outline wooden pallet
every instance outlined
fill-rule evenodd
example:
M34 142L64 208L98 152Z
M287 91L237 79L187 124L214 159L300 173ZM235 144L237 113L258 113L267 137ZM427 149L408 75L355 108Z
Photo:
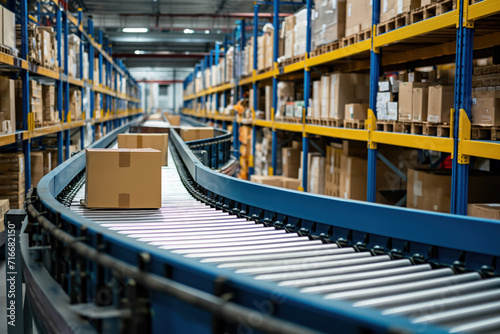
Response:
M379 23L377 26L377 34L379 35L393 30L410 24L411 21L410 16L411 18L410 13L402 13L404 14L400 14L393 18L385 22Z
M299 124L302 123L302 119L303 118L299 117L283 116L282 118L281 116L282 122L289 123Z
M424 123L420 122L411 122L411 134L423 134L424 127Z
M376 131L393 132L402 132L402 123L397 121L377 121L376 126Z
M358 42L369 39L371 38L371 34L372 30L371 28L360 31L360 32L357 33L357 40Z
M355 34L350 36L344 37L343 37L341 41L341 45L342 47L346 47L354 44L358 42L358 34Z
M43 124L44 127L49 126L53 126L61 122L59 121L61 120L53 120L51 121L44 121Z
M344 128L359 129L364 129L365 120L344 120Z
M272 67L267 67L265 68L257 71L258 75L259 74L265 73L271 71Z
M476 140L494 140L492 141L500 140L500 127L494 126L477 126L473 125L471 131L471 139Z
M423 129L422 134L424 135L442 137L450 137L450 125L447 123L436 123L424 122L423 125Z
M294 64L304 60L305 59L305 55L303 54L301 55L292 57L285 60L284 59L283 65L286 66Z
M454 9L456 5L454 0L446 0L435 3L413 10L410 14L410 20L411 24L428 19L435 16L440 15Z
M334 42L328 43L317 47L314 51L311 52L311 57L315 57L332 51L339 49L341 47L341 43L340 41L336 41Z
M7 46L0 44L0 52L16 57L18 56L18 51Z
M412 126L413 122L397 122L400 124L399 128L401 133L407 133L411 134L412 132Z

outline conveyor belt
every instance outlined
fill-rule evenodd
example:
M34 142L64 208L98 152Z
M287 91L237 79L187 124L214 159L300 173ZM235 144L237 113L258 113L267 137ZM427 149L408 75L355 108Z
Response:
M339 248L335 243L326 244L321 241L259 224L212 208L194 199L185 188L174 165L162 169L162 208L158 210L90 210L80 206L80 201L84 196L84 186L78 192L71 205L71 210L107 228L156 247L223 268L228 268L243 275L251 275L257 280L274 281L277 285L290 287L309 294L320 294L326 299L349 300L354 307L367 307L379 309L385 315L402 315L410 318L412 322L419 324L433 323L448 328L450 333L474 332L489 333L500 333L500 278L483 279L478 272L457 274L450 268L433 269L430 264L413 265L409 259L392 260L388 255L375 256L370 252L358 252L352 247Z

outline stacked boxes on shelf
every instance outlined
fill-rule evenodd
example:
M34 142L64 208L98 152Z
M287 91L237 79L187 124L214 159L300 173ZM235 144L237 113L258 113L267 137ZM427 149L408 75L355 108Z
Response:
M16 19L15 14L2 6L1 5L0 9L2 21L0 25L2 31L0 34L0 43L5 47L10 49L14 55L16 54L15 50L17 46L16 31L16 23L15 25Z
M346 8L345 23L345 36L349 36L354 35L364 30L371 29L372 15L372 0L347 0L345 8Z
M15 89L14 82L13 80L6 78L0 78L0 134L9 133L14 132L16 127Z
M247 126L242 126L239 128L240 154L240 171L238 177L244 179L248 179L249 159L251 153L252 147L251 145L252 141L252 131L251 127Z
M82 116L82 104L81 89L79 88L74 88L70 87L70 99L69 103L71 118L72 121L81 120Z
M11 209L22 209L24 201L25 184L24 153L7 153L5 154L0 154L0 199L5 199L9 200Z
M42 85L34 80L30 80L29 85L29 101L30 111L33 115L36 128L43 125L43 119L42 96ZM22 88L22 81L18 79L15 83L16 100L15 104L16 108L16 112L17 128L22 129L23 112L22 109L22 95L23 97Z
M256 146L254 160L254 170L256 175L267 175L270 166L272 166L272 132L270 128L262 128L263 135L261 143L256 143Z
M378 120L394 121L398 121L398 105L397 98L399 90L399 84L395 81L393 76L390 78L393 80L379 82L379 90L377 94L377 101L376 105L377 117Z
M313 49L319 46L340 40L345 36L345 24L346 4L346 0L314 0L315 8L313 15L312 35L313 37Z
M485 59L484 64L480 63L474 69L473 83L471 120L473 125L488 126L500 126L500 65L493 65L490 57L489 59Z
M56 110L55 103L56 98L55 93L55 86L51 85L42 85L42 103L43 119L44 125L53 125L60 121L58 111Z

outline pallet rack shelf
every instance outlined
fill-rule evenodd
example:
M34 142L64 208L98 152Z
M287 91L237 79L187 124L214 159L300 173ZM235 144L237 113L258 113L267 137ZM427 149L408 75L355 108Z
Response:
M370 108L366 129L351 129L322 126L305 123L305 115L301 124L276 122L273 116L271 121L253 119L251 123L255 131L255 127L265 127L273 129L273 169L276 170L277 131L303 132L303 154L306 159L308 150L308 136L315 135L344 139L365 141L369 143L369 151L367 200L375 202L376 144L385 144L450 153L454 156L451 213L466 214L468 179L468 157L473 156L500 160L500 143L491 141L470 140L470 128L472 67L472 52L493 47L499 45L500 31L491 28L487 23L481 24L482 20L493 18L497 23L500 12L500 1L484 0L470 5L468 0L457 0L455 8L441 14L383 33L377 34L377 26L379 22L380 0L373 0L372 5L372 21L373 25L371 38L312 57L311 58L311 23L308 19L305 60L286 66L278 66L274 58L275 65L272 70L257 74L256 67L256 48L254 48L254 71L250 76L236 80L238 84L234 90L236 94L244 86L253 85L256 102L256 84L261 81L272 79L276 82L283 75L294 73L303 74L305 110L307 110L311 84L310 71L312 67L339 64L348 57L351 61L345 71L370 70ZM456 72L454 119L458 120L451 125L450 138L379 131L375 128L376 117L375 104L380 65L385 67L401 65L407 62L420 62L428 64L438 57L455 56ZM202 115L189 108L190 102L210 94L210 86L198 94L184 96L185 108L184 114L205 119L215 119L213 115L204 111ZM280 0L273 3L274 13L274 22L278 22ZM244 45L244 33L234 37L234 45ZM307 190L307 168L303 168L303 189ZM422 38L428 39L424 46L417 48L411 47L411 43L422 42ZM276 110L276 99L277 87L273 84L273 109ZM312 0L307 0L308 17L310 18ZM255 17L257 17L260 2L255 3ZM254 41L258 35L254 18ZM380 49L392 51L381 56ZM469 133L458 130L465 125ZM237 118L233 118L233 125L238 126ZM238 32L244 31L241 21ZM255 153L255 142L250 160ZM194 79L190 76L185 84ZM432 41L432 36L438 39Z
M7 8L19 15L17 20L21 30L21 48L19 57L0 52L0 64L12 73L19 72L23 83L22 106L23 110L22 129L9 134L0 134L0 147L18 143L22 143L25 160L25 176L26 192L31 186L31 139L53 134L57 134L58 164L69 158L70 130L74 129L79 130L81 146L83 150L85 139L85 129L87 125L91 126L92 142L95 138L95 124L101 124L108 130L119 126L130 119L141 115L140 105L141 99L138 83L133 79L121 61L112 59L111 52L111 46L103 39L102 30L98 35L98 43L94 38L93 20L88 20L86 29L84 28L83 13L80 9L77 16L72 15L66 7L57 0L41 3L36 13L28 13L28 5L26 0L21 0L17 8L20 11L16 12L15 2L8 2ZM28 21L38 24L39 18L46 16L52 17L52 23L55 30L57 57L58 65L64 63L64 67L47 68L28 61ZM59 114L60 123L55 125L40 127L35 127L29 103L30 77L53 80L57 94L56 103L56 108ZM83 96L88 88L90 96L90 105L86 110L81 103L83 120L71 120L69 105L69 94L70 86L79 87ZM68 62L68 48L62 48L68 45L68 35L74 30L80 39L78 78L69 75ZM89 79L83 79L83 60L85 45L88 49L89 65ZM100 115L96 114L94 102L95 94L101 94ZM94 58L96 54L99 61L98 78L94 78ZM103 110L105 98L108 109ZM102 74L106 67L106 77ZM129 87L123 85L125 79ZM44 6L44 13L39 9ZM112 84L117 90L111 89ZM114 104L116 108L111 109Z

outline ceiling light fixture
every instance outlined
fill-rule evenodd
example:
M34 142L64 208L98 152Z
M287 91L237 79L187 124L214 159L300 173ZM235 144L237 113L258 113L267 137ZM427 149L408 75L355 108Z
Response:
M211 32L209 30L205 30L205 34L209 34Z
M190 29L184 29L184 34L193 34L194 32L194 30Z
M123 27L122 32L127 33L146 33L148 32L148 28L124 28Z

